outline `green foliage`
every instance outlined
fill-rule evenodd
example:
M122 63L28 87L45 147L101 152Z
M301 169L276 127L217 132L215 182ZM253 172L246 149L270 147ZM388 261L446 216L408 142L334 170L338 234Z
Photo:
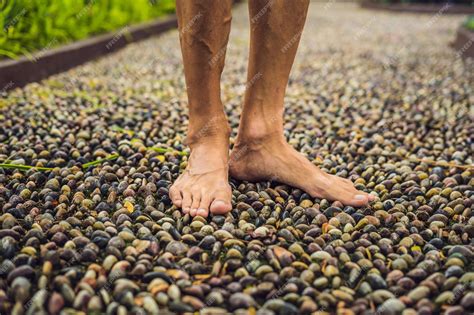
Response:
M22 55L32 56L36 52L43 49L48 49L63 43L85 38L89 36L123 28L130 25L146 21L175 11L175 0L169 0L4 0L0 2L0 58L4 57L15 58Z
M465 27L470 30L474 31L474 15L470 15L472 16L469 16L464 24Z

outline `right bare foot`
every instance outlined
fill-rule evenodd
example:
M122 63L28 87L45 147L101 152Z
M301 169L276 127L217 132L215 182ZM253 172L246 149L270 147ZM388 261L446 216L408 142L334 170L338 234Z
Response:
M223 214L228 212L232 209L231 202L231 188L228 182L228 138L227 133L224 135L199 137L198 141L190 145L191 152L186 169L175 182L170 189L170 198L175 206L182 209L184 213L188 213L192 216L200 216L207 217L210 212L214 214Z
M369 201L373 200L373 196L356 189L351 181L340 177L328 174L324 172L308 160L284 140L283 136L275 134L269 136L246 140L238 139L231 153L230 160L230 173L232 177L242 180L251 181L273 180L299 188L311 195L312 197L328 199L333 201L337 200L346 205L354 206L358 207L367 205Z

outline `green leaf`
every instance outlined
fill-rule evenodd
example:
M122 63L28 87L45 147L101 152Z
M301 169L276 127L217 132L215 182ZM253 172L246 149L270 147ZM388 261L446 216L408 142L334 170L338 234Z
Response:
M105 157L105 158L94 161L87 163L83 164L82 167L84 169L88 168L89 167L98 165L107 161L113 160L118 158L119 156L119 154L112 154Z
M180 151L169 148L155 147L147 147L148 150L151 150L156 152L162 154L169 152L177 153L178 155L182 156L186 156L187 154L188 153L184 151Z
M53 168L43 167L38 167L26 165L17 164L13 164L3 163L5 164L0 164L0 168L9 169L27 170L34 169L41 171L49 171L53 170Z

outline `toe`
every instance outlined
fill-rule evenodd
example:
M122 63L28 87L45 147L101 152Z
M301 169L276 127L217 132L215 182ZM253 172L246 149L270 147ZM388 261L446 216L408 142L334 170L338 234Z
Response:
M230 202L230 193L225 192L221 192L217 194L216 195L210 206L210 209L211 213L216 214L223 214L229 212L232 208L232 206Z
M210 203L210 198L208 194L203 194L197 211L197 215L201 216L206 217L208 216Z
M353 206L359 207L367 205L369 200L366 194L362 192L358 191L354 194L353 193L351 200L347 203Z
M352 200L349 201L352 205L361 206L367 205L369 201L373 201L374 197L363 191L357 190L354 185L351 181L347 179L343 179L344 183L346 184L345 189L351 197Z
M172 186L169 191L169 195L171 200L176 207L181 207L182 202L182 198L180 190L175 186Z
M211 203L210 210L213 214L224 214L230 211L231 210L231 206L230 202L218 199L216 199Z
M185 191L181 194L183 194L182 204L182 208L184 213L188 213L190 210L191 205L192 201L192 195L188 192Z
M192 195L192 200L190 214L193 216L195 216L197 212L201 200L201 196L200 192L193 192Z

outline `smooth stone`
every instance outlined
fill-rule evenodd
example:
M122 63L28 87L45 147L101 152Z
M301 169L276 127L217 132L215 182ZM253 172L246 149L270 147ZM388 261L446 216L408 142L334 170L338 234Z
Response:
M45 188L51 189L51 190L55 191L59 190L60 186L60 185L59 181L55 178L48 180L45 185Z
M271 299L265 302L265 303L262 307L263 309L267 309L273 311L277 314L285 315L283 314L295 315L299 313L298 309L295 306L280 299Z
M23 265L15 268L8 274L7 281L10 282L14 279L18 277L33 278L35 274L35 272L33 268L31 266L27 265Z
M321 261L330 259L332 256L328 253L324 251L317 251L311 254L311 259L317 261Z
M48 310L50 314L55 315L60 313L61 309L63 309L63 308L65 304L64 298L59 293L55 292L53 292L50 297L48 303Z
M273 249L273 252L279 261L282 267L284 267L288 266L295 260L295 256L289 251L284 248L279 246L275 246Z
M253 232L255 237L260 238L264 238L268 236L270 231L269 230L267 227L263 226L256 228L254 232Z
M249 295L244 293L237 292L237 293L232 294L229 299L229 304L231 309L246 308L252 307L256 307L257 305L255 301L252 296Z
M184 256L188 252L189 248L187 245L179 241L175 241L173 240L168 243L165 249L166 252L169 252L174 255L179 257L180 256Z
M339 269L336 267L331 265L327 265L323 273L326 277L331 277L339 274Z
M452 302L454 302L455 297L453 292L449 291L444 291L446 292L442 292L435 300L435 303L440 305L447 304L452 304Z
M404 259L400 258L393 260L391 267L396 270L400 270L403 271L408 269L408 265L406 261Z
M372 273L366 276L366 280L372 288L372 289L376 290L381 289L386 289L387 287L387 283L380 275Z
M455 306L447 307L445 310L445 315L464 315L465 313L466 312L462 306L458 305L459 306Z
M467 310L474 311L474 292L469 292L461 299L460 304Z
M396 298L391 298L382 303L377 309L377 313L381 315L397 315L401 314L406 307L406 306L403 302Z
M423 286L419 286L409 292L407 296L413 301L416 302L424 298L428 297L430 293L430 289L427 287Z
M474 254L472 250L469 247L461 245L456 245L449 249L448 254L448 256L450 256L456 253L458 253L460 254L467 259L470 260L474 259Z

